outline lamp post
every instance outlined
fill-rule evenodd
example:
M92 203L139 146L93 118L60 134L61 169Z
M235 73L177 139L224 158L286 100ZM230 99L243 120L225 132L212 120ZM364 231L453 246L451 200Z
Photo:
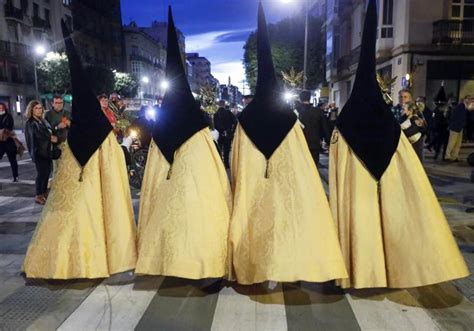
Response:
M34 71L35 87L36 99L39 100L39 92L38 85L37 68L36 56L40 56L45 54L46 50L44 46L40 45L36 45L34 49L33 57Z
M305 14L305 22L304 43L304 55L303 64L303 87L304 91L306 89L307 73L307 62L308 44L309 22L309 13L310 7L307 3L311 0L303 0L304 5L303 9ZM283 4L287 4L292 2L296 0L281 0Z
M141 82L146 86L149 82L149 78L148 76L144 76L141 78ZM141 97L140 101L140 105L142 105L144 96L144 91L145 89L141 87L140 96Z

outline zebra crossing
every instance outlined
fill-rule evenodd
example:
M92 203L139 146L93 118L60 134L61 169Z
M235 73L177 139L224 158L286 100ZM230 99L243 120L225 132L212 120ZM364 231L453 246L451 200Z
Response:
M41 213L41 206L34 205L29 191L16 192L8 187L0 189L0 330L232 330L432 330L474 330L474 305L471 293L474 288L474 277L458 281L405 290L372 289L343 291L330 283L317 284L304 282L296 283L258 284L250 286L243 286L217 279L200 280L196 281L169 277L136 277L130 273L123 273L104 280L49 281L24 279L20 271L26 249ZM468 224L455 209L455 205L449 201L442 204L450 220L464 224ZM474 252L463 249L464 257L474 274ZM326 190L327 169L322 168L321 173ZM134 210L138 210L139 196L134 192Z

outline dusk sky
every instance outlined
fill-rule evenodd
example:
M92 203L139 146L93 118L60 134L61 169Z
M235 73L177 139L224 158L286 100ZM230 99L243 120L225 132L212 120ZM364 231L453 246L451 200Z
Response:
M186 52L199 52L201 56L207 57L211 62L213 75L222 83L226 83L229 75L232 79L232 83L242 88L242 81L244 77L244 72L242 64L243 52L243 46L250 32L256 29L258 0L122 0L122 9L123 23L128 24L132 19L140 26L149 26L153 20L167 21L167 6L171 3L176 25L186 36ZM296 3L284 4L283 0L264 0L262 2L269 22L275 22L294 13L298 5L298 0L292 0Z

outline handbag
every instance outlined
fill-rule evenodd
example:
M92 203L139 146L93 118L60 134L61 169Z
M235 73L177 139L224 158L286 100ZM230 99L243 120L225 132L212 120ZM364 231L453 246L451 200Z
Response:
M51 158L52 160L56 160L60 158L62 153L62 151L57 145L53 145L52 149L51 150Z

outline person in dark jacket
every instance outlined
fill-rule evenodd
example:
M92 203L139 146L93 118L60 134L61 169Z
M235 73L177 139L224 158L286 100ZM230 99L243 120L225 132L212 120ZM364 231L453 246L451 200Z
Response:
M71 124L71 113L64 109L64 98L60 95L54 95L52 103L52 109L45 113L45 119L49 124L52 129L54 134L58 137L58 144L62 144L66 141L69 128Z
M468 109L473 109L473 99L470 95L466 95L461 103L453 109L449 118L449 139L445 157L447 161L448 160L453 161L458 161L458 158L463 138L463 130L466 124L468 113Z
M11 168L14 182L18 182L18 165L16 157L17 149L13 137L14 120L7 107L4 103L0 103L0 160L6 154L10 163Z
M433 112L426 104L426 97L424 96L419 96L416 100L416 104L418 107L426 123L427 127L425 143L427 144L427 149L431 145L433 138Z
M447 115L447 104L440 104L433 110L432 131L432 141L429 147L433 147L435 152L434 159L438 159L441 151L442 160L445 160L445 156L448 143L449 135Z
M321 140L323 137L325 141L329 143L330 139L330 132L327 119L321 109L315 108L310 104L310 99L311 95L309 91L302 91L300 94L300 103L297 109L299 115L299 119L303 126L303 130L310 152L317 167L319 164L319 158L321 150Z
M230 168L230 163L229 158L233 136L237 120L230 110L225 108L225 101L220 100L219 104L219 108L214 116L214 125L215 129L219 132L219 136L218 143L219 149L223 155L223 159L226 169Z
M37 170L36 185L36 193L35 202L42 205L46 204L48 182L52 167L51 151L52 143L57 143L58 141L57 137L52 134L52 130L48 123L43 118L44 114L43 107L40 102L36 100L33 100L28 104L26 113L27 121L25 127L25 134L28 150Z

